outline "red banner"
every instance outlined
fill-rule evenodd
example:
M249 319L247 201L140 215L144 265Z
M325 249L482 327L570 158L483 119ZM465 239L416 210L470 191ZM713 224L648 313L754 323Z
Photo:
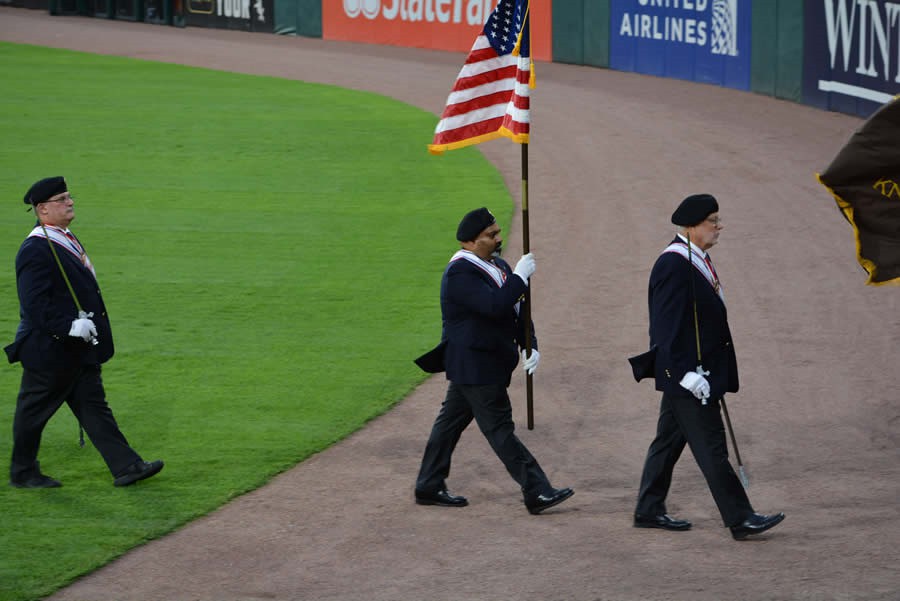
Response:
M463 52L468 52L488 17L496 5L497 0L330 0L322 4L322 39L349 41L398 46L414 47ZM552 0L535 0L531 5L531 55L534 60L552 61Z

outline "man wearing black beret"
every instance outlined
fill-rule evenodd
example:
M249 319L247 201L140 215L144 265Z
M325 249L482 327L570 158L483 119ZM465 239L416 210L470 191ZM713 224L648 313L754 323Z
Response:
M645 354L637 377L652 375L662 396L656 435L649 448L642 475L634 522L635 527L686 530L691 527L690 522L668 516L665 503L675 465L687 443L707 482L723 521L736 539L763 532L781 522L784 514L762 515L755 512L738 477L729 461L720 404L726 392L737 393L739 385L736 358L727 319L724 292L707 251L716 244L723 226L717 201L711 194L698 194L686 197L672 214L672 222L679 227L677 236L655 262L649 279L650 353Z
M516 435L507 388L521 352L524 370L533 374L540 360L532 325L519 318L519 308L536 265L531 253L522 256L513 270L499 255L502 239L493 215L485 207L468 212L459 223L456 236L462 248L453 255L444 271L441 283L442 341L435 349L415 360L421 368L432 373L445 371L449 383L445 399L432 428L415 486L415 499L417 504L459 507L468 505L467 498L449 493L445 483L450 471L452 453L462 433L474 419L493 450L521 489L526 509L532 514L537 514L569 498L574 493L570 488L554 489L537 461ZM532 350L529 357L525 351L526 327L531 329Z
M22 362L23 372L13 425L13 448L10 472L10 485L20 488L53 488L61 486L60 482L41 472L37 457L43 430L50 419L65 401L105 461L116 486L127 486L157 473L163 468L163 461L146 462L127 443L107 403L101 376L101 365L113 357L114 349L110 324L99 288L94 267L80 242L68 228L74 217L74 201L62 176L40 179L25 193L24 202L34 210L38 222L20 247L15 261L20 320L14 342L5 348L10 363Z

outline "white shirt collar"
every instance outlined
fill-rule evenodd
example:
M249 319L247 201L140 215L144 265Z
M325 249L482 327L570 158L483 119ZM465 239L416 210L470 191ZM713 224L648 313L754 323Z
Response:
M691 242L690 247L692 252L698 254L700 257L705 259L707 255L706 251L703 250L697 245ZM678 232L677 235L685 244L688 244L688 240L685 236Z

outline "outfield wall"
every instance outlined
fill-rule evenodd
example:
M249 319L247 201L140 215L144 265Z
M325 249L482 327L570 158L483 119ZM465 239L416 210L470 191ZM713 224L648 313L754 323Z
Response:
M900 0L556 0L553 11L553 60L702 82L750 91L865 117L900 91Z
M496 0L322 0L322 37L327 39L465 52L469 51L474 41L496 4ZM538 60L552 61L551 45L552 27L551 2L536 1L531 4L531 40L532 56Z
M900 91L900 0L532 0L532 50L534 59L605 68L693 81L744 90L865 117ZM417 47L463 52L468 50L496 0L0 0L35 7L48 1L51 13L132 19L165 24L237 29L385 45Z

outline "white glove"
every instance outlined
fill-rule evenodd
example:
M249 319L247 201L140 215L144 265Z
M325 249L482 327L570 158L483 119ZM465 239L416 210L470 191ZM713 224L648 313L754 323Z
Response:
M705 405L709 397L710 391L709 381L704 376L708 376L710 372L703 370L702 366L698 366L695 371L686 373L680 382L681 386L689 391Z
M527 374L532 375L537 368L540 360L540 353L536 350L532 349L530 357L526 356L526 351L522 350L521 352L523 364L523 368Z
M72 322L69 336L81 338L86 342L90 342L97 334L96 326L91 319L84 317L80 317Z
M536 266L534 257L532 253L527 253L520 258L513 272L517 275L527 284L528 284L529 279L535 271Z

